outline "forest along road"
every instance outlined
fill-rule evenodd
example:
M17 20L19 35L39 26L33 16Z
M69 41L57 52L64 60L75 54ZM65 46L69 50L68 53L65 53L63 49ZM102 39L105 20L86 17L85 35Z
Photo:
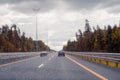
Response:
M79 59L76 58L71 56L67 55L64 57L58 57L58 54L54 52L55 53L50 53L49 55L42 57L37 57L29 59L28 59L11 64L6 65L4 66L0 66L0 80L120 80L120 70L116 69L114 69L104 66L90 62Z

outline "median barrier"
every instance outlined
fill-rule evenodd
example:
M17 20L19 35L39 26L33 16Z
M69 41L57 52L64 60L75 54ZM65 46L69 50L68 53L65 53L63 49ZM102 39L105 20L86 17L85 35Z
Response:
M96 63L100 63L100 60L98 59L96 59Z
M113 67L117 67L117 64L115 62L109 61L108 62L108 66Z
M101 62L100 63L104 65L107 65L107 61L105 60L101 60Z
M7 63L16 61L20 60L25 59L36 56L39 56L40 53L36 53L30 52L32 53L28 52L30 53L0 53L0 66L2 64L6 64Z
M120 70L120 63L118 63L118 67Z
M116 68L120 69L120 59L118 59L107 57L101 57L96 55L96 56L84 54L79 54L71 53L67 53L67 54L78 58L92 62L93 62L104 65L114 68Z

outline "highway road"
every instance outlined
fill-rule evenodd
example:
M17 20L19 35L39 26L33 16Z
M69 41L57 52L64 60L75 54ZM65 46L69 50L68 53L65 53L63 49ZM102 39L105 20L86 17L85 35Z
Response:
M111 68L109 67L104 66L94 63L86 61L79 59L76 58L68 55L65 56L67 57L59 57L58 58L57 53L53 52L55 53L50 53L49 55L42 57L39 56L31 58L18 61L1 65L0 66L0 80L120 80L120 70Z

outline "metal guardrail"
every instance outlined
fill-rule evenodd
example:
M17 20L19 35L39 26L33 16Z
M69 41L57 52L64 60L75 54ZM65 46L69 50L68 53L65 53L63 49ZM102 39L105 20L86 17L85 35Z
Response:
M18 57L29 56L38 55L40 53L0 53L0 59L5 59Z
M17 52L15 53L0 53L0 64L3 64L15 61L23 59L32 57L37 56L39 56L41 52L18 52L20 53Z
M112 58L116 58L120 59L120 53L86 53L86 54L95 56L99 56Z
M114 53L116 54L112 53L92 53L86 52L88 53L83 52L85 53L81 52L83 53L77 52L64 52L67 54L80 58L84 60L85 60L97 63L105 65L112 67L119 68L120 70L120 54L118 53Z

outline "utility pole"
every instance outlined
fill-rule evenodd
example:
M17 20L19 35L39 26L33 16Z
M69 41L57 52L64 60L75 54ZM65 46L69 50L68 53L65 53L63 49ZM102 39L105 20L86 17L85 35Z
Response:
M36 53L38 50L38 20L37 15L40 9L41 8L34 8L33 11L35 12L36 18Z

